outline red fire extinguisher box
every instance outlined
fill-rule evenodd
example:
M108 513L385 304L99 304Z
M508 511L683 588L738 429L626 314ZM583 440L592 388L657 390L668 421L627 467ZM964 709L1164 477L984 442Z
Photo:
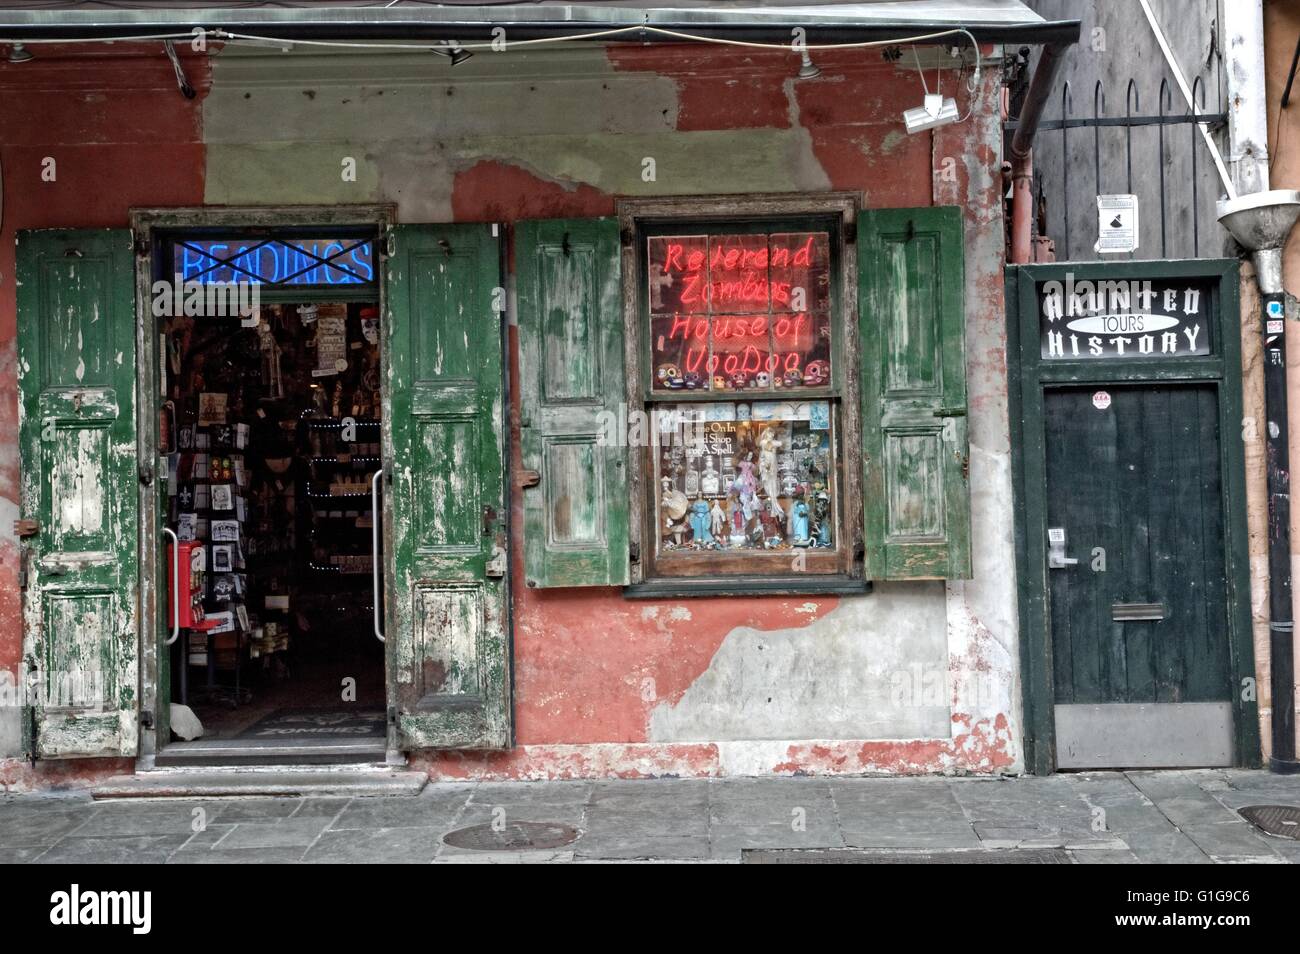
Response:
M174 609L179 602L179 627L190 629L206 629L202 603L206 565L206 551L202 541L183 541L179 543L178 561L172 561L172 545L168 545L168 561L178 578L171 580L171 589L168 594L168 623L172 626L177 625ZM173 599L172 594L178 592L180 596L179 601Z

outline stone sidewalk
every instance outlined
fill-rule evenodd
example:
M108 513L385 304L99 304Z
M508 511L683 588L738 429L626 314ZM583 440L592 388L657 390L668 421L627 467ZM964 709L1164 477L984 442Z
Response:
M555 862L648 860L716 862L826 860L826 853L783 854L772 849L827 849L834 860L865 861L863 848L879 854L964 853L962 859L1110 863L1300 862L1300 842L1262 834L1238 815L1237 808L1258 803L1300 806L1300 778L1236 770L1106 773L1013 779L902 778L803 778L431 784L416 797L328 798L243 798L202 801L165 799L93 801L86 795L22 796L0 799L0 862L15 863ZM473 826L486 826L486 836L505 842L525 835L544 847L479 850L446 843L443 836Z

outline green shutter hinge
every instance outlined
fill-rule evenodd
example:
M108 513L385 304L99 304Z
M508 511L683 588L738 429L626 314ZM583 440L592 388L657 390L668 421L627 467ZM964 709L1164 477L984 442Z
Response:
M960 408L940 408L933 411L933 417L965 417L967 414L967 410L964 406Z

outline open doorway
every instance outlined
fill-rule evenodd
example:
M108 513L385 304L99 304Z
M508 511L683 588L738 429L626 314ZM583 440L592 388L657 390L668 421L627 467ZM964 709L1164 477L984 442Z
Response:
M385 655L377 630L375 573L376 515L372 500L372 477L382 466L381 328L378 296L372 279L372 242L279 238L247 242L178 241L170 259L182 300L195 272L201 285L277 273L280 282L260 282L254 302L223 309L208 295L203 308L172 307L157 321L163 390L159 442L168 460L167 478L160 490L160 523L174 534L175 568L166 554L179 612L173 617L168 589L168 620L175 637L167 654L170 740L160 739L159 763L382 761L386 750ZM305 282L282 281L299 266Z

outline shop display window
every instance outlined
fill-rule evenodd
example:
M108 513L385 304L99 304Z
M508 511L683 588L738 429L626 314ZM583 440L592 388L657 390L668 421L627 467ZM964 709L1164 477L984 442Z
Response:
M842 333L839 222L824 218L659 223L643 230L639 254L643 393L653 439L644 460L645 532L653 537L648 577L765 577L845 571L846 482L839 447L845 423L838 337Z

